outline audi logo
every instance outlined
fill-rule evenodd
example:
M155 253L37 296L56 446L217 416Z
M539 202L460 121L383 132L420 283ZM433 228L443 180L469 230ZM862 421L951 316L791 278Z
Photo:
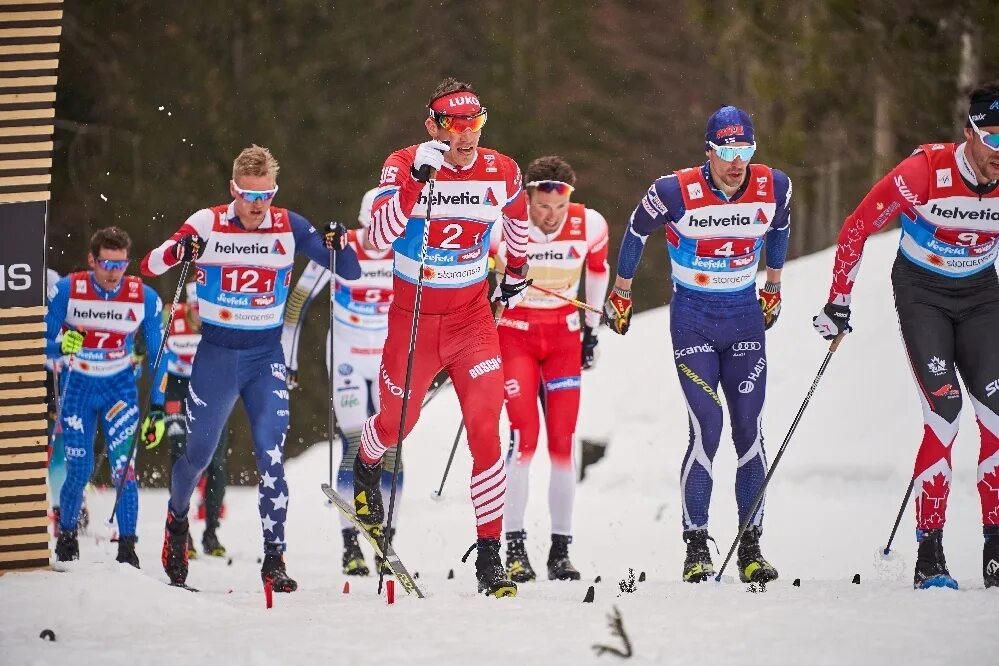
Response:
M762 345L760 342L748 341L740 342L733 345L732 349L735 351L758 351L762 349Z

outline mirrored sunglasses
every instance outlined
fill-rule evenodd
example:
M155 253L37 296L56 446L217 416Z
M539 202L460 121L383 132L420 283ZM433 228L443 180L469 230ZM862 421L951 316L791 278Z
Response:
M571 194L574 190L573 186L562 181L552 180L539 180L526 183L526 187L532 187L539 191L546 193L556 193L559 195L564 195Z
M728 162L734 161L737 157L747 162L751 159L755 152L756 148L755 142L749 146L739 146L717 145L712 142L708 142L708 144L721 160Z
M999 133L987 133L980 129L975 123L973 119L969 116L969 121L973 129L979 137L984 145L994 151L999 151Z
M118 270L123 271L127 268L130 262L128 259L123 260L99 259L96 262L102 269L110 271Z
M487 119L487 112L484 106L481 111L473 116L461 116L441 114L431 109L430 113L436 124L443 129L451 132L460 133L469 130L473 132L477 132L481 131L485 124Z
M247 190L241 189L233 180L233 186L239 197L245 201L251 203L261 201L268 201L274 198L279 189L277 185L273 189L267 190Z

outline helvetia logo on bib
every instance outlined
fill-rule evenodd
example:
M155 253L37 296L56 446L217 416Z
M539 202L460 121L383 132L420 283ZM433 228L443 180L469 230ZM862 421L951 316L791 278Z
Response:
M578 252L573 246L570 246L570 248L568 252L568 258L573 259L579 259L581 255Z
M757 213L754 219L754 224L769 224L769 221L764 212L762 208L758 209Z
M137 321L137 318L133 311L130 309L127 314L126 319L129 321Z
M286 251L283 245L279 240L275 240L274 244L271 250L272 254L285 255Z
M491 187L487 187L486 191L483 198L483 204L490 206L497 206L498 204Z

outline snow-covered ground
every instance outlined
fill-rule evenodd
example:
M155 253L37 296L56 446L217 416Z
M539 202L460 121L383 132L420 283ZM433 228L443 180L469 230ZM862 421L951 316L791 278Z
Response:
M573 559L584 575L584 582L523 584L517 599L497 600L475 595L473 567L458 560L475 538L466 482L470 466L464 447L458 455L442 503L432 501L459 419L455 395L446 392L429 407L406 447L406 484L397 549L429 598L400 598L392 607L375 595L375 579L351 579L351 594L342 594L339 528L318 487L326 478L326 446L317 446L287 465L291 490L288 567L301 586L294 595L276 595L274 608L265 610L257 563L260 535L254 488L231 488L222 538L234 562L194 560L189 579L199 595L168 587L158 561L166 499L165 491L142 491L139 535L142 571L114 563L114 545L91 538L82 542L82 560L62 570L0 577L0 664L287 664L312 663L541 664L613 661L614 655L595 656L592 644L621 645L607 627L607 614L617 606L639 662L662 664L921 664L994 663L999 649L999 591L982 589L980 504L975 487L977 430L969 413L954 449L954 477L945 543L950 568L962 590L911 590L914 549L912 506L907 507L898 539L897 577L876 564L876 548L883 545L908 482L921 431L920 411L898 337L888 278L897 234L871 239L854 302L855 330L835 355L776 473L768 496L764 553L781 571L781 579L755 595L740 583L689 585L678 582L685 548L680 538L678 472L687 440L687 416L672 363L665 308L639 315L625 339L604 331L598 368L585 377L580 436L609 438L608 455L589 471L577 494ZM827 251L790 263L785 270L783 315L769 337L769 394L764 421L772 460L827 350L811 329L810 318L825 300L832 253ZM716 460L712 529L724 556L737 528L733 493L735 456L726 435ZM528 524L531 560L542 568L547 551L547 458L535 459ZM630 568L648 575L632 595L617 589ZM107 516L111 498L91 497L96 516ZM594 604L581 603L587 588L599 574ZM38 639L46 627L56 632L56 643ZM644 283L638 290L666 290L665 284Z

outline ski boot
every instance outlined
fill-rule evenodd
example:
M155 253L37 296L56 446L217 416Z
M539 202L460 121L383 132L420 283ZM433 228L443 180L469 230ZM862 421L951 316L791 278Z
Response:
M393 575L386 559L376 554L374 557L375 570L380 572L384 576L388 576ZM388 538L388 543L391 544L394 538L396 530L392 528L389 533ZM383 544L380 536L378 540L379 545ZM384 535L384 531L380 528L379 534Z
M506 554L506 571L511 581L518 583L530 582L536 579L536 573L530 563L525 546L526 530L505 533L507 543Z
M79 548L77 530L61 530L58 536L55 551L57 561L62 562L70 561L79 559Z
M207 555L214 557L225 557L227 552L225 548L220 542L214 529L206 529L203 534L202 541L203 552Z
M265 585L270 584L273 592L285 592L289 593L297 590L297 582L288 576L286 570L282 552L278 550L272 550L266 549L261 571L262 580Z
M987 526L984 531L985 539L983 549L983 571L984 583L986 588L999 587L999 526Z
M384 520L384 510L381 489L382 464L368 465L363 462L359 453L353 464L354 486L354 501L355 513L359 521L366 526L369 533L381 536L381 526Z
M761 528L754 526L744 533L739 545L737 561L741 583L766 583L778 579L778 571L762 556L759 542L762 532Z
M139 570L140 568L139 560L135 551L135 545L137 541L137 536L121 536L118 542L118 552L116 562L129 564Z
M477 553L475 565L478 584L478 591L499 598L517 596L517 584L508 579L502 565L499 553L500 549L499 539L479 538L475 546ZM471 553L471 548L466 556Z
M190 533L188 533L187 540L187 554L188 560L195 559L198 557L198 552L194 544L193 539Z
M343 539L343 573L347 575L356 576L365 576L369 575L369 569L365 562L363 553L360 548L358 541L359 531L354 528L346 528L342 529Z
M172 585L181 586L185 584L188 573L188 544L190 540L189 533L189 525L187 517L177 517L168 508L168 513L165 526L164 540L161 555L161 563Z
M568 551L568 545L572 542L572 537L568 535L552 534L552 542L547 560L548 576L549 580L579 580L581 576L580 572L574 567L569 558Z
M684 531L682 537L687 546L686 556L683 571L683 581L691 583L698 583L706 581L715 573L707 541L711 538L706 529Z
M947 567L942 545L942 529L928 529L926 530L917 530L918 551L914 577L914 589L925 589L933 587L944 587L958 590L958 583L950 576Z

